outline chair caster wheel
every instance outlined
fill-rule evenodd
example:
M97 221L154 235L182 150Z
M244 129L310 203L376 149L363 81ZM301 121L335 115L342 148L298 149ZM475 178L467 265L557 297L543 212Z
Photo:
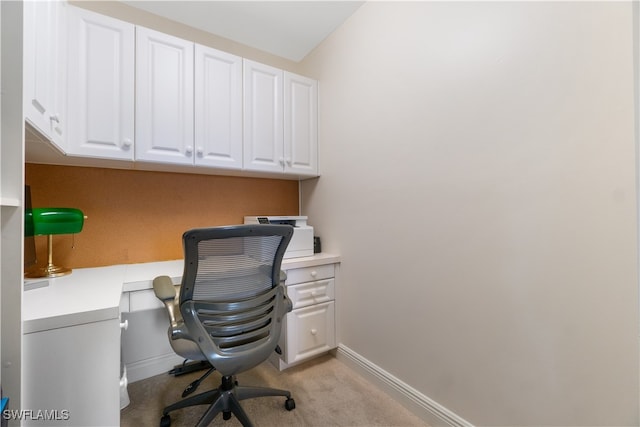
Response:
M160 421L160 427L170 427L171 423L171 419L169 415L167 414L162 417Z
M288 398L285 402L285 408L289 411L290 411L296 408L295 402L293 398Z

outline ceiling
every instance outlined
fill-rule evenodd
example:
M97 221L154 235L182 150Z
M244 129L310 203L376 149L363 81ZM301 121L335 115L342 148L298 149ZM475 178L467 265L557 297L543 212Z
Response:
M301 60L360 7L365 2L344 0L320 1L219 1L215 0L207 1L128 1L122 0L126 4L237 42L297 62Z

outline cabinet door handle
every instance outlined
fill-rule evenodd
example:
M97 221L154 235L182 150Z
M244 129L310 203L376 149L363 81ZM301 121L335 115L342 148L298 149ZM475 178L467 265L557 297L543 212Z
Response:
M199 157L203 157L204 153L204 148L200 146L196 149L197 154Z
M311 334L315 336L317 333L318 332L317 329L313 328L315 329L311 329L310 332Z
M185 153L190 156L191 155L193 151L193 147L191 146L186 146L185 149Z
M291 166L292 162L290 158L287 158L286 161L287 165L290 166Z
M310 274L314 279L317 275L317 272L314 270L313 271L312 270Z
M129 138L125 138L122 143L122 147L123 149L127 149L131 147L132 144L132 140Z
M120 328L123 330L127 330L128 328L128 319L124 320L126 321L120 323Z
M50 116L50 120L59 124L60 123L60 119L58 115L56 114Z

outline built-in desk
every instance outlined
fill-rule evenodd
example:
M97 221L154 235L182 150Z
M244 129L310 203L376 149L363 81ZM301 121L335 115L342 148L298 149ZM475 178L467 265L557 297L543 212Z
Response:
M71 275L50 279L48 286L25 291L23 297L23 409L57 411L58 420L29 420L22 425L59 425L70 426L119 425L121 356L126 363L130 382L165 372L181 360L171 350L167 337L168 319L163 306L153 293L153 279L160 275L169 275L176 284L180 283L183 267L183 260L74 269ZM294 303L294 311L287 316L280 346L284 349L283 357L272 361L282 369L335 347L333 292L340 257L328 254L317 254L310 257L286 259L281 266L288 274L287 289ZM121 328L126 321L129 326L122 336L121 352Z
M285 317L280 345L283 352L282 356L274 355L272 362L281 370L327 351L335 347L335 306L333 292L337 270L340 260L339 256L322 253L314 256L284 259L281 267L287 274L287 291L294 304L294 310ZM153 278L162 275L170 276L176 286L180 283L183 271L183 261L179 260L163 262L129 265L127 267L120 308L122 319L128 321L129 326L122 339L123 356L127 369L129 381L133 382L165 372L183 361L172 350L167 338L168 320L164 305L156 298L152 288Z

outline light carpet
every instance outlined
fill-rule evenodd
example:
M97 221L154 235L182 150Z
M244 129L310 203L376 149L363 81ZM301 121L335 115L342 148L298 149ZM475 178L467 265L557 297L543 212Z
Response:
M269 361L236 377L240 385L263 386L290 390L297 406L292 412L284 409L284 397L267 397L245 400L240 403L256 426L427 426L427 424L379 389L331 355L326 355L280 372ZM137 427L158 426L164 407L181 399L181 393L188 384L205 372L202 371L177 377L166 374L160 375L130 384L128 388L131 404L121 411L121 427ZM183 409L171 413L171 427L194 426L207 407L202 405ZM221 376L215 371L201 384L196 393L218 387ZM219 414L210 425L232 427L241 425L235 417L225 422Z

